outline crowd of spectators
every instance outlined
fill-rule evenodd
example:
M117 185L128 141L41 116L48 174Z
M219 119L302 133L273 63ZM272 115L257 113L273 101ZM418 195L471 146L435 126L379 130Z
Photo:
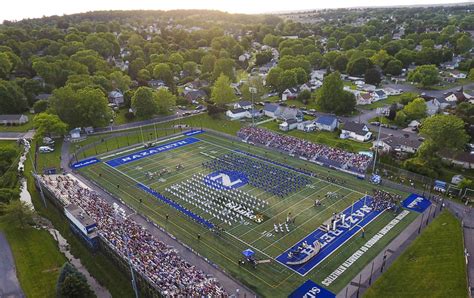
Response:
M376 210L382 210L395 208L401 200L402 198L400 195L387 192L383 190L378 189L374 189L373 192L371 204L371 207Z
M133 268L151 282L155 284L163 296L182 297L225 296L225 292L215 279L185 261L174 248L167 245L153 236L144 228L132 219L116 211L113 206L103 199L95 192L86 187L77 180L69 176L61 175L57 176L43 176L43 180L49 188L54 187L61 196L71 203L80 207L97 223L99 235L117 252L125 259L128 250Z
M318 161L327 165L335 166L340 168L357 172L365 172L371 160L369 156L361 154L349 152L341 149L327 146L320 144L313 143L309 141L286 135L282 135L265 129L254 127L243 127L236 135L250 143L259 144L277 149L312 160Z

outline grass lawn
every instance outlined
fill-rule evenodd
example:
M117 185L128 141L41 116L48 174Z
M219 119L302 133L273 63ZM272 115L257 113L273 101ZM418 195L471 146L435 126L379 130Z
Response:
M308 140L313 142L318 143L324 144L332 147L336 147L347 150L355 152L361 151L365 151L369 150L372 145L371 143L362 143L350 140L344 140L340 139L338 133L334 132L311 132L309 133L297 130L293 130L289 132L283 132L279 130L278 123L274 121L264 123L262 127L281 133Z
M365 292L365 297L467 297L466 265L464 259L462 233L460 222L446 210L426 229L376 282Z
M1 125L0 126L0 132L26 132L32 129L33 129L33 119L35 115L28 112L29 113L24 113L27 117L28 115L29 120L28 122L22 125L9 126Z
M391 95L393 96L389 96L387 99L378 101L368 105L358 105L357 107L361 109L367 110L371 110L389 105L400 102L401 96L403 95Z
M66 258L60 253L56 242L48 232L43 230L38 230L31 227L21 228L17 228L15 224L10 223L7 219L0 217L0 230L5 233L11 248L15 261L18 276L22 289L27 297L55 297L56 283L62 265L66 262Z

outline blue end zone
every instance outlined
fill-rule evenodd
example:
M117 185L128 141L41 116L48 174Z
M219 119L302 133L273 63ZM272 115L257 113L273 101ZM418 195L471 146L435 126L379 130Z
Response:
M325 232L319 228L305 237L289 249L276 258L277 261L300 274L305 275L340 247L347 241L361 230L384 211L374 210L369 206L372 200L371 196L367 196L354 203L352 215L351 213L352 205L343 211L346 216L344 225L340 224L335 231ZM317 239L321 244L321 249L319 253L304 264L298 265L290 265L286 262L296 261L304 258L311 254L313 248L309 247L298 253L294 253L293 258L289 259L288 254L290 251L295 252L305 240L308 245L313 244ZM364 207L364 199L368 205Z
M335 294L331 292L320 286L311 280L308 280L304 283L294 291L287 297L292 298L316 298L314 297L321 298L335 298L336 296Z
M185 139L161 145L137 152L132 154L107 161L106 164L110 166L115 167L135 161L143 158L174 149L187 145L195 143L201 140L194 138L190 137Z
M206 132L203 130L193 130L183 133L183 135L190 136L197 135L195 134L200 134Z
M208 221L196 214L190 211L184 207L177 203L167 198L161 194L150 188L141 183L137 183L137 187L152 195L158 199L174 208L199 223L205 226L210 229L214 229L214 224Z
M402 203L402 206L407 209L410 210L421 213L425 211L431 205L431 201L419 195L415 194L412 194L406 198Z
M99 159L94 157L94 158L85 159L77 162L71 165L71 166L73 169L77 169L91 165L97 163L101 162L100 161Z

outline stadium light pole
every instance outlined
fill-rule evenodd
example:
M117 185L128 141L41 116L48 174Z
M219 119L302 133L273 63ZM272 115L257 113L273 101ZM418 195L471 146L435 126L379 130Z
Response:
M252 120L252 127L255 127L254 116L254 98L254 94L258 93L257 92L257 88L253 87L249 87L249 91L251 94L252 108L251 106ZM249 78L249 82L250 84L250 79L252 78Z
M380 138L381 132L381 125L379 125L379 129L376 143L374 156L374 160L372 174L375 174L376 163L377 159L377 155L379 148L378 149L379 145Z

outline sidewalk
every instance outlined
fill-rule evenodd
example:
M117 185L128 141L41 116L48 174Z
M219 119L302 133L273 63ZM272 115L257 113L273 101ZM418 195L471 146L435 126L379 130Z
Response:
M16 298L25 297L23 293L18 279L16 273L16 269L14 259L10 247L6 238L4 234L0 232L0 297L14 297Z
M358 275L354 277L352 281L338 293L336 297L340 298L351 297L359 297L393 262L408 246L418 235L420 227L424 228L427 224L433 220L433 214L437 215L439 212L439 208L434 203L432 207L427 209L424 213L419 215L411 224L376 256L371 263L367 264L363 270Z

